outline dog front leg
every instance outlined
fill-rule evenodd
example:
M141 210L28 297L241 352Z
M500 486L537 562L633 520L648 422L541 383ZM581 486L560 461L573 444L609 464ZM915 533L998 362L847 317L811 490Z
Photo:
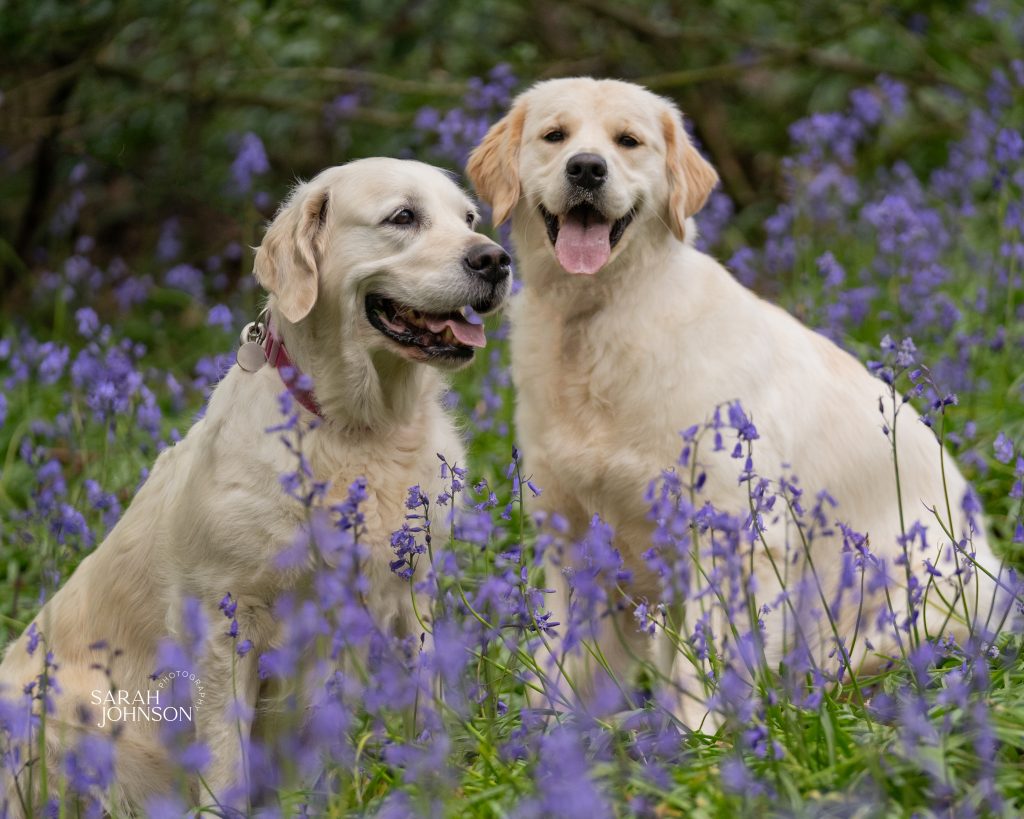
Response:
M218 635L208 643L202 676L206 689L206 699L202 706L197 708L197 739L206 746L211 755L211 761L199 789L199 805L219 807L228 813L246 808L251 793L249 763L250 736L259 689L259 679L253 654L243 658L236 657L233 641L225 640L223 635Z

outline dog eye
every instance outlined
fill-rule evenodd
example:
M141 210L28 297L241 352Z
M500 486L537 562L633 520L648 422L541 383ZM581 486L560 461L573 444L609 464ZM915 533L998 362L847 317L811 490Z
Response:
M640 142L634 137L628 134L623 134L618 137L617 142L621 147L628 148L634 148L639 146Z
M563 131L555 129L544 134L543 138L546 142L553 143L557 143L562 141L565 139L565 135Z
M470 228L474 227L476 219L476 215L471 212L467 212L466 219L467 224Z
M387 223L400 226L407 226L416 223L416 215L412 209L404 208L395 212L392 216L387 219Z

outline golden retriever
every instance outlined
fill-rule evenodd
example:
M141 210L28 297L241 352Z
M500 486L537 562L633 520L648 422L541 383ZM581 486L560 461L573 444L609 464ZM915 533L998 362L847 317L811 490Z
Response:
M739 400L757 428L752 457L757 474L769 479L798 475L807 500L826 489L839 501L833 515L869 537L871 553L887 562L897 611L907 598L899 535L917 520L927 527L929 549L911 554L912 574L926 584L925 556L952 575L952 550L931 508L958 536L971 535L977 561L993 574L999 569L980 527L971 532L961 505L968 484L909 405L900 412L898 432L902 511L899 504L890 442L883 433L878 400L888 389L849 354L740 285L717 261L694 248L694 216L717 183L717 173L691 144L676 106L636 85L621 81L574 78L541 82L521 95L470 156L467 171L480 196L492 206L496 224L511 217L513 246L524 288L511 305L513 379L518 392L516 419L526 467L541 488L540 508L567 516L573 538L580 538L595 513L615 529L615 545L635 577L631 590L635 600L658 601L660 580L641 557L651 547L653 528L644 491L659 472L679 463L682 430L709 420L718 406ZM749 512L749 490L730 451L712 452L709 443L697 455L707 478L700 499L736 515ZM857 601L843 606L836 626L847 642L861 629L851 662L859 668L871 643L880 654L896 653L892 629L875 625L886 597L866 594L859 627ZM759 603L777 602L781 584L767 555L794 555L792 523L777 508L751 558ZM649 650L628 609L606 617L596 638L609 668L618 675ZM704 691L688 660L663 646L652 653L686 695L676 711L694 727L706 713ZM825 596L833 601L840 578L842 539L837 531L814 539L810 548ZM770 663L779 661L794 610L778 604L765 618L765 653ZM596 687L594 664L584 651L564 658L562 666L584 694ZM549 560L547 586L554 590L553 619L566 623L571 594L563 571ZM995 586L984 572L974 572L965 596L971 610L988 616ZM816 620L799 624L819 657L835 645L815 595ZM959 601L948 628L961 639L968 629ZM942 610L927 617L933 630L946 612L933 593L930 600ZM681 620L693 627L698 611Z
M500 307L510 290L510 259L498 245L476 231L477 212L472 202L442 171L417 162L372 158L329 169L296 188L270 226L255 258L255 278L268 290L271 331L293 365L313 379L313 394L296 389L312 481L330 481L338 493L362 475L371 494L365 505L367 606L382 627L407 636L421 634L408 585L389 570L389 535L404 523L407 488L417 483L434 496L443 490L436 452L462 462L464 447L441 401L445 371L464 365L485 342L483 327L466 320L465 305L483 314ZM79 735L73 726L102 724L95 693L115 688L153 702L157 642L181 632L183 600L198 599L211 625L198 667L203 703L195 708L196 735L213 754L205 779L218 800L243 780L240 728L230 709L234 686L244 705L241 723L248 721L259 696L257 657L280 639L272 608L279 595L303 581L305 569L276 569L274 557L291 544L308 511L281 487L280 476L296 470L296 457L267 429L283 421L279 401L286 375L278 359L250 371L234 365L213 392L206 412L180 443L165 450L119 523L34 619L31 629L8 648L0 673L8 698L41 673L43 650L29 654L28 643L39 634L59 667L47 737L54 761ZM152 721L121 722L113 809L120 814L171 787L171 768ZM236 602L240 636L253 642L252 650L232 667L234 648L217 605L228 591ZM116 651L109 676L102 670L109 652ZM19 811L16 794L8 791L12 811ZM278 347L267 338L266 347L277 359ZM103 640L105 651L90 648Z

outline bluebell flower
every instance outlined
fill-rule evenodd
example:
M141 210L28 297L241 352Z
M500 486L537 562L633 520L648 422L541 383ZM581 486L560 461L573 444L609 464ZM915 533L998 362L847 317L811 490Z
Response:
M753 797L769 793L768 787L752 773L743 760L737 757L729 757L722 762L720 768L720 778L724 789L729 793L747 797Z
M593 779L590 770L590 765L583 751L581 740L576 731L559 725L541 738L536 776L539 800L537 816L558 816L564 819L597 819L613 816L611 807Z
M55 383L62 377L70 356L70 351L68 347L56 344L52 342L47 342L39 346L38 353L39 357L38 370L40 383L44 385L50 385Z
M425 506L429 503L427 496L422 491L418 484L408 488L407 498L405 502L406 508L410 510L417 510Z
M183 770L189 773L201 773L206 770L212 760L212 755L208 747L204 743L196 742L188 745L183 750L176 754L176 760Z
M232 177L238 190L244 193L249 191L252 187L254 177L265 174L270 168L269 162L262 141L259 136L252 132L247 132L242 135L237 154L231 166Z
M467 91L461 104L443 113L432 107L420 108L415 117L415 126L419 132L431 135L435 141L433 149L440 159L457 167L463 167L472 148L482 140L492 122L502 114L510 102L517 80L509 67L503 64L491 70L486 79L478 77L471 78L467 84Z
M344 120L354 111L359 108L361 101L361 96L358 92L338 94L324 106L324 118L327 124L331 126L335 126L340 122Z
M697 247L706 252L717 245L725 228L734 214L735 208L731 198L720 189L716 189L712 193L704 207L697 216L698 232Z
M193 389L202 390L215 385L228 371L234 363L234 355L228 354L220 354L209 357L200 357L195 366L196 377L193 381ZM292 397L286 390L283 394Z
M210 308L207 317L207 325L220 328L227 333L234 329L234 318L230 308L223 304L217 304Z
M68 753L64 763L68 783L71 789L81 794L89 794L94 788L101 792L107 790L114 781L115 769L115 749L113 740L107 737L86 733Z
M79 334L85 338L90 338L96 333L99 328L99 320L95 311L89 307L82 307L75 312L75 318Z
M164 282L167 287L182 290L198 300L202 300L205 294L204 277L202 271L192 265L181 263L169 269L164 276Z
M1008 464L1013 457L1014 451L1014 446L1012 441L1004 432L1000 432L997 436L994 443L995 459L1001 463Z
M107 530L111 529L120 517L121 511L121 504L113 493L104 492L98 483L91 479L85 479L84 484L88 501L91 507L101 512L103 523Z
M225 617L230 619L235 617L237 609L237 603L231 594L232 593L227 593L218 604L218 607Z
M119 307L122 312L128 312L131 308L143 303L148 298L153 286L153 280L151 276L144 274L139 276L130 275L114 287L114 295Z
M996 136L995 147L995 160L1003 166L1017 167L1024 158L1024 137L1018 129L1000 129Z
M50 520L50 530L54 535L58 543L71 545L80 548L84 547L88 548L94 545L95 538L82 513L69 503L60 503Z
M33 621L29 626L26 633L28 638L26 645L26 651L30 656L34 654L40 642L41 636L37 624Z

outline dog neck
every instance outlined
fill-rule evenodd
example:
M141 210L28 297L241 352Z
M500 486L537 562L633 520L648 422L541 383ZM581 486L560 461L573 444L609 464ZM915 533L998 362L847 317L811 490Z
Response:
M426 408L436 405L443 383L433 368L405 360L384 351L371 355L360 344L344 342L333 328L321 333L315 310L300 327L282 321L278 330L293 364L313 380L315 400L321 415L331 428L361 435L390 432L409 423Z
M323 418L322 412L312 389L304 387L301 383L304 375L291 359L282 339L275 335L272 319L268 319L267 333L263 348L269 365L277 369L282 381L299 404L312 413Z

